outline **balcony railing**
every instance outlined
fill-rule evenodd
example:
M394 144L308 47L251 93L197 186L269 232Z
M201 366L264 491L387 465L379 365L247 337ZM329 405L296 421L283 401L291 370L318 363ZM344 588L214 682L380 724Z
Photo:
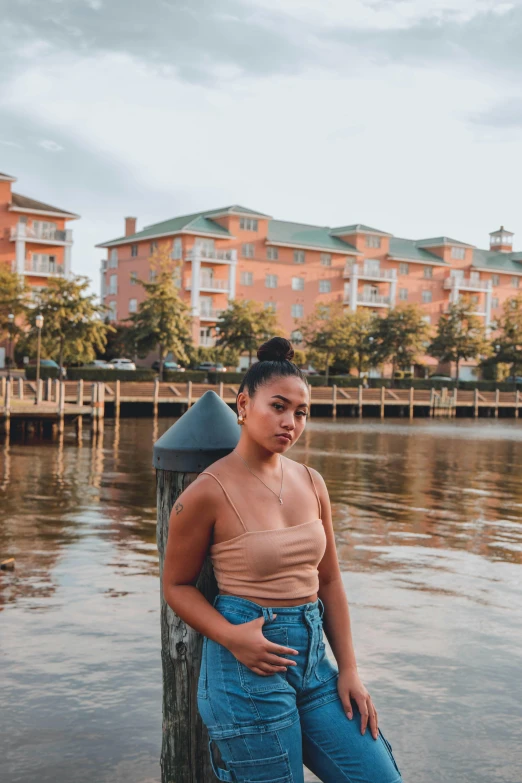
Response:
M343 273L343 278L350 278L355 275L359 278L364 279L382 280L389 282L397 278L396 269L383 269L383 270L367 265L360 266L357 264L352 264L350 263L345 266Z
M186 257L188 261L193 261L196 256L201 260L206 261L228 262L229 263L237 259L237 252L235 249L223 250L212 250L204 248L191 249L193 250L189 250Z
M26 259L24 269L25 274L60 276L64 276L64 265L47 261Z
M229 289L229 285L228 280L214 279L207 278L209 279L201 279L199 286L200 290L211 290L227 292ZM192 279L191 277L187 279L185 287L189 291L192 287Z
M22 239L27 239L36 241L41 240L48 242L66 243L72 241L71 234L72 232L64 230L52 229L41 226L35 227L20 223L11 229L11 240Z
M391 298L388 296L377 294L372 294L361 292L357 292L356 303L357 305L378 306L391 306ZM350 304L351 302L349 292L345 292L343 299L343 304Z
M224 311L224 308L218 309L214 309L206 308L200 312L200 316L199 316L201 320L215 320L219 319L221 315Z
M447 277L444 281L444 289L449 290L447 289L457 288L461 290L487 291L492 288L492 281L482 281L471 278L467 278Z

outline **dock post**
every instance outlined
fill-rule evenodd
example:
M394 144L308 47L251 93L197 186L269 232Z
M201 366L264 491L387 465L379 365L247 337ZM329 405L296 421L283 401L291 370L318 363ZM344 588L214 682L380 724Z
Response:
M414 414L414 388L415 387L411 386L409 392L409 418L413 420Z
M10 428L11 404L12 383L12 379L6 379L5 389L4 406L5 434L9 436Z
M219 399L223 399L223 393L224 385L223 381L219 381L218 392L218 396L221 398Z
M519 418L519 393L518 388L515 392L515 418Z
M187 411L192 405L192 381L188 381L187 384Z
M83 406L83 386L84 382L82 378L78 381L77 390L77 405L79 406Z
M163 696L162 747L160 761L162 782L197 783L214 780L208 748L210 739L197 709L197 694L199 677L205 687L207 670L201 671L203 645L206 638L183 621L166 602L163 592L163 571L170 521L176 518L173 512L178 496L196 479L199 474L218 459L228 454L237 446L240 430L235 413L213 390L209 390L155 442L153 449L153 465L156 469L157 509L157 544L159 556L159 578L163 684ZM210 559L207 555L195 586L211 605L217 593L217 586Z
M478 389L479 388L475 387L474 392L474 418L478 418L479 409L478 411L479 405L479 394Z
M36 405L38 405L42 402L43 390L43 386L44 382L40 378L36 386Z
M96 433L98 428L97 427L97 411L98 413L97 404L97 390L98 388L97 383L93 382L91 385L91 413L92 429L92 433Z
M60 433L63 432L64 426L64 420L65 398L65 383L63 380L59 382L58 391L58 407L57 411L58 415L58 430Z
M382 386L381 387L381 391L380 412L380 416L382 420L384 418L385 410L385 389L384 385Z
M362 384L359 384L358 389L358 414L359 418L362 418L363 412L363 388Z
M153 416L157 418L158 412L159 390L159 379L156 378L154 381L153 402Z
M24 399L24 382L21 376L18 380L18 387L19 399L22 400Z
M453 397L450 410L450 416L456 416L457 406L458 394L458 390L456 386L453 391Z
M120 415L120 401L121 397L120 384L120 380L116 380L115 385L115 408L114 406L115 417L118 419Z
M103 434L104 426L104 420L105 398L105 382L98 382L97 401L97 408L98 430Z
M430 391L430 403L429 416L432 417L434 416L434 407L435 391L433 387L432 387Z
M498 418L499 404L499 391L498 386L495 391L495 409L494 414L495 418Z
M332 388L332 418L335 420L337 417L337 385L333 383Z
M54 401L58 403L59 397L60 380L56 378L54 381Z

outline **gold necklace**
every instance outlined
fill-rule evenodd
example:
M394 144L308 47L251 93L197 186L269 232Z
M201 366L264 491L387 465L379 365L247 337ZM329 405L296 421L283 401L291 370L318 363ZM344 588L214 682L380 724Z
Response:
M233 451L240 457L246 466L248 470L270 490L274 494L278 497L279 502L282 506L283 502L282 496L283 480L283 465L281 456L280 454L281 474L281 486L279 495L273 490L258 476L251 470L246 462L242 456L234 449Z

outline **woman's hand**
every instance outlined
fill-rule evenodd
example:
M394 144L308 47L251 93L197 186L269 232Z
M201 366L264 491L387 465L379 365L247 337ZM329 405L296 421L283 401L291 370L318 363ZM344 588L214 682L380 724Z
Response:
M368 723L373 738L377 740L378 732L378 723L377 712L373 704L371 697L360 679L358 673L355 669L340 670L337 687L339 695L348 718L353 719L353 709L351 703L352 698L358 706L361 716L361 734L364 734Z
M265 617L261 616L249 622L231 625L229 636L226 646L238 660L257 674L265 676L286 670L288 665L297 666L295 661L284 658L279 656L291 654L298 654L297 650L274 643L265 637L262 632Z

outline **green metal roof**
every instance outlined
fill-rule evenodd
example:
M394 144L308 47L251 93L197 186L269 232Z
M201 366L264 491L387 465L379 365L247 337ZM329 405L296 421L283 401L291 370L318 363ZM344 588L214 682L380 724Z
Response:
M209 212L199 212L188 215L178 217L147 226L141 231L129 236L125 236L102 243L98 244L97 247L107 247L124 243L137 241L159 235L177 233L184 231L206 234L218 235L231 238L232 236L228 230L214 221L204 216Z
M205 215L210 216L221 214L235 214L251 216L255 216L262 217L270 219L272 217L262 212L243 207L239 205L234 205L223 208L204 212Z
M328 227L322 227L285 221L273 220L269 222L267 242L271 242L299 246L308 246L328 251L346 254L360 254L354 246L331 235L331 229Z
M444 266L450 266L444 260L432 253L419 247L415 241L403 238L391 237L390 242L389 257L420 262L424 262L432 264L438 264Z
M471 245L460 240L453 239L448 237L436 237L432 238L417 240L416 242L418 247L437 247L445 245L457 245L472 248L476 246Z
M365 233L373 233L385 236L394 236L379 229L373 228L364 224L352 224L352 225L336 228L338 227L332 229L331 232L334 235L342 234Z
M498 251L475 249L473 252L472 266L490 270L496 272L508 274L515 273L522 274L522 253L518 252L509 253L505 253Z

